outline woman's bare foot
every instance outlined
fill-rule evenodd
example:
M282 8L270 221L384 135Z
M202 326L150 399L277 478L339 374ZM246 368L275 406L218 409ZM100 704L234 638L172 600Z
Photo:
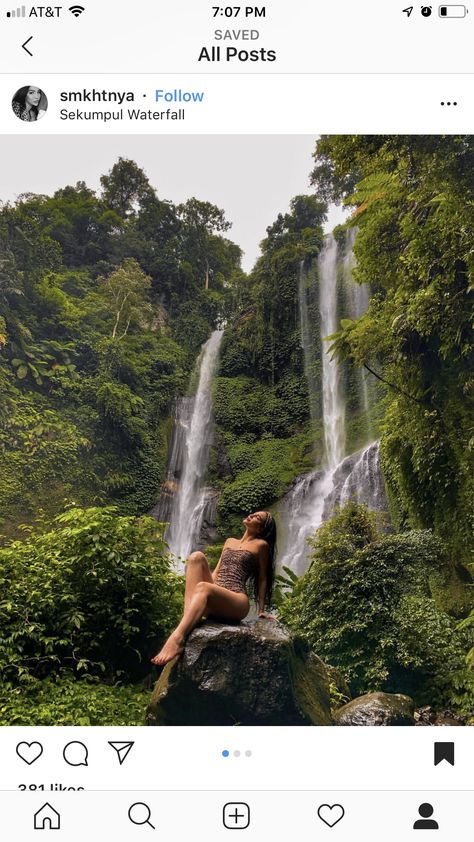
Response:
M163 666L184 651L184 644L185 642L183 637L173 632L168 639L162 649L151 661L154 665Z

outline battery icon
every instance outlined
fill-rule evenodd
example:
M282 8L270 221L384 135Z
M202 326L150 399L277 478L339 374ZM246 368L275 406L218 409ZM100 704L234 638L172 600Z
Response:
M467 14L468 11L465 5L443 5L439 7L439 16L443 18L464 18Z

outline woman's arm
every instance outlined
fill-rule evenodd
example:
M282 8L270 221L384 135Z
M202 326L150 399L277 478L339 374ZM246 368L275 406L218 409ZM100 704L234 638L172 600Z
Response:
M259 549L259 569L258 592L258 615L264 617L265 615L267 580L267 572L269 557L269 551L267 543L262 541L262 545Z

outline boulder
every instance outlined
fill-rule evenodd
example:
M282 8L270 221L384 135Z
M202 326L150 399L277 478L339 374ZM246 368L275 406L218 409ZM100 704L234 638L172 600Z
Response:
M259 619L233 625L207 622L196 628L188 638L183 655L166 665L155 687L146 717L148 725L331 725L329 678L325 664L286 628L274 621Z
M407 696L399 694L391 694L376 692L359 697L346 704L333 713L336 726L390 726L415 725L414 712L415 708L413 700Z

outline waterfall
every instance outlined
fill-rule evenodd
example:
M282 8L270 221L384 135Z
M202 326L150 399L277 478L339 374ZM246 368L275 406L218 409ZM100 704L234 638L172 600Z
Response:
M212 497L203 484L207 468L213 430L211 381L216 370L223 331L215 331L203 346L197 364L198 384L195 396L182 398L177 401L174 414L173 434L170 449L167 476L159 503L153 513L158 519L170 522L166 537L171 553L178 558L186 558L198 542L206 512L212 504Z
M170 523L174 503L180 480L182 476L186 450L186 435L190 425L192 414L194 399L190 397L180 397L174 403L172 415L172 432L170 444L168 451L168 462L166 479L162 487L159 501L150 514L161 523Z
M319 392L322 391L322 407L324 438L324 470L316 471L299 478L280 504L279 511L284 533L279 561L280 566L288 566L300 576L306 569L308 553L307 538L322 523L325 501L333 489L333 472L344 455L345 437L345 409L338 361L329 354L329 343L324 339L338 330L338 307L337 284L338 252L337 243L333 235L328 235L318 259L317 277L319 292L318 297L321 341L319 351L322 367L322 384L314 375L308 376L308 370L314 373L314 320L309 309L310 293L314 291L314 279L311 272L303 280L304 266L300 266L299 294L301 339L311 407L319 406Z
M378 441L374 441L361 450L344 458L334 473L334 481L332 493L325 500L323 517L329 517L336 506L344 506L350 500L366 504L372 511L386 511L387 503L380 466L380 449Z
M299 305L301 337L310 402L312 423L318 420L319 395L322 394L322 415L324 439L323 469L300 476L279 504L280 525L283 526L279 567L287 566L300 576L307 570L309 549L306 539L333 513L335 505L344 505L350 498L365 503L372 509L381 510L387 507L380 469L378 442L372 442L361 451L345 457L345 400L340 368L337 358L332 358L325 337L337 332L342 314L338 293L338 270L341 265L337 241L331 233L326 239L317 264L317 276L301 263L299 277ZM351 318L359 318L368 307L368 291L366 286L355 284L351 277L354 265L353 248L356 231L352 229L347 233L342 260L342 281L346 298L346 308ZM315 375L315 336L319 331L311 306L316 290L316 278L318 287L319 323L321 341L319 356L321 363L321 383ZM370 424L370 404L366 379L361 377L361 402L366 420L368 439L372 438Z
M353 281L353 270L355 266L355 258L353 248L357 232L357 228L350 228L346 233L345 251L343 262L343 273L344 285L348 300L348 316L352 319L360 318L367 310L369 302L369 290L367 284L359 284ZM368 434L368 438L373 438L373 430L371 422L371 410L368 383L369 374L366 369L360 368L358 372L361 402L367 420Z
M340 461L344 453L345 439L345 406L342 393L338 360L330 355L328 343L325 338L338 330L337 297L337 265L338 249L335 237L331 234L326 237L324 246L318 259L319 269L319 294L322 349L321 355L322 363L322 381L323 417L325 452L325 462L328 470L334 469Z
M303 259L299 268L299 275L298 292L301 346L303 350L304 368L308 388L311 419L313 423L319 418L319 379L317 371L317 366L320 356L318 344L315 340L315 333L313 327L312 311L317 309L316 298L315 277L311 270L307 271Z
M302 575L307 570L309 549L307 539L322 522L326 497L331 493L333 487L331 471L315 471L297 478L293 486L279 504L279 516L283 534L280 544L278 563L279 567L288 567L298 575Z
M360 503L365 503L373 510L383 510L386 504L386 500L380 467L380 452L379 441L373 442L361 452L352 470L345 480L341 490L339 504L343 507L351 498Z

